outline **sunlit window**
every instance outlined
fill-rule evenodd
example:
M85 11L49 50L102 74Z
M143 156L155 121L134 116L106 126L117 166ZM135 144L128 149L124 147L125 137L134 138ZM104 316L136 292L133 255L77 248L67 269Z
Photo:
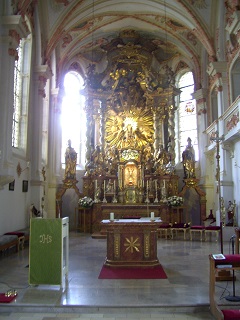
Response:
M180 153L180 157L185 149L188 143L187 142L189 136L191 138L193 147L195 151L195 159L197 162L199 158L198 143L197 128L196 105L195 99L192 98L192 94L194 91L194 81L192 72L187 72L180 78L179 83L179 88L181 91L180 97L179 112L179 131Z
M30 75L31 59L31 55L32 39L30 33L27 38L21 39L19 45L17 49L18 55L18 59L15 60L14 73L14 92L13 109L12 132L12 145L15 149L22 150L26 151L27 139L28 110L29 104L29 97Z
M13 113L12 134L12 146L18 149L19 145L19 136L20 126L21 106L21 102L22 82L22 64L23 66L22 46L23 42L21 40L19 45L17 49L18 55L18 59L15 60L14 75L14 96Z
M85 164L85 156L86 134L86 118L84 109L85 101L84 96L80 94L80 91L83 87L83 79L78 73L74 72L70 72L65 75L64 83L65 95L63 99L62 106L62 116L61 120L62 128L62 163L64 167L65 161L65 156L64 156L68 142L68 140L71 140L71 145L75 150L78 153L77 162L79 169L83 169Z

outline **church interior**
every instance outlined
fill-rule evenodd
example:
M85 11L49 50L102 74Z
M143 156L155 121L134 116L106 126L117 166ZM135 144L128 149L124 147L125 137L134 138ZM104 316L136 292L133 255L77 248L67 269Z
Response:
M165 265L170 282L164 284L169 302L159 304L153 296L160 292L161 298L165 294L160 285L152 285L146 280L128 283L133 293L141 288L149 301L142 298L137 301L132 297L132 307L147 307L152 317L157 308L182 308L201 309L204 319L225 319L219 312L209 308L209 255L220 253L239 253L238 230L240 223L240 162L238 156L240 148L239 122L240 88L240 36L240 0L133 0L129 1L99 0L2 0L0 4L0 49L0 98L1 102L0 137L0 269L4 271L4 282L8 282L14 269L7 270L8 263L28 264L31 236L19 234L29 229L33 220L68 218L70 266L74 266L70 274L76 280L77 292L72 287L52 306L94 306L87 295L79 303L76 296L83 287L99 290L97 282L90 280L101 261L100 253L107 254L111 248L116 253L121 246L121 235L117 238L112 227L112 220L117 225L123 220L138 220L138 224L146 218L150 219L150 225L143 230L144 248L149 246L158 256L161 264ZM25 289L15 307L32 305L31 292L36 298L40 288L35 292ZM111 285L110 296L115 292L125 308L131 307L123 298L127 285L119 282L118 289ZM189 268L190 280L185 273L182 281L177 279L177 269L171 272L171 265L187 270L193 256L198 263ZM200 294L194 299L189 299L194 281L200 282ZM154 245L146 234L157 220L161 225L149 233L158 236ZM75 274L78 262L76 252L84 262L79 278ZM106 308L99 297L95 297L95 306ZM28 282L26 269L19 286ZM104 298L108 300L107 285L103 283ZM13 236L11 244L4 243L6 236ZM194 275L204 269L204 279ZM179 290L179 296L170 303L171 297ZM18 253L11 253L17 241ZM2 309L11 314L11 306ZM5 291L5 284L0 282L0 288ZM44 287L47 298L49 288ZM111 231L115 235L111 243ZM88 267L92 273L86 276ZM236 247L231 250L230 242ZM181 262L181 250L184 258Z

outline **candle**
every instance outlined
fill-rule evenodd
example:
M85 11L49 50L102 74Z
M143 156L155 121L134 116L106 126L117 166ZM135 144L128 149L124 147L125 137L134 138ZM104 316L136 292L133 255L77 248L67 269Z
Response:
M154 218L154 212L151 212L151 220L155 219Z
M105 187L106 183L104 179L104 190L105 192Z
M114 220L114 213L112 212L110 212L110 221Z
M148 179L147 182L147 188L148 190L149 183Z
M157 191L157 180L155 180L155 188Z
M97 180L95 180L95 191L97 188Z
M114 179L114 192L116 189L116 181Z
M165 187L165 180L163 181L164 183L164 189Z

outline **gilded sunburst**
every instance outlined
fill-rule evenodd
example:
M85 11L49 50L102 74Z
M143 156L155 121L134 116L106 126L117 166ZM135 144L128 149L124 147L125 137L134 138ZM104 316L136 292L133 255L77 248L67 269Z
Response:
M115 146L119 149L132 147L130 148L140 149L148 143L153 143L153 132L154 134L152 115L150 111L142 110L137 110L133 111L125 111L119 114L112 114L107 117L106 124L106 142L111 146Z

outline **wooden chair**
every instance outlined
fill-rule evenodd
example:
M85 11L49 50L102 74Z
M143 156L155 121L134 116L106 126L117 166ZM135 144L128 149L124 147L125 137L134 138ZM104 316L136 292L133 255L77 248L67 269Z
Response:
M213 256L214 255L209 255L210 268L209 291L210 306L210 310L215 319L220 320L227 320L240 319L240 310L238 309L230 309L232 308L227 309L227 308L222 310L218 305L215 298L215 291L216 273L220 270L236 270L234 269L240 270L240 257L239 253L234 255L225 255L225 259L221 260L215 260ZM217 266L222 264L232 266L232 268L220 268Z
M205 231L205 227L200 225L193 225L195 226L191 226L190 231L190 239L192 242L193 236L194 233L198 233L200 234L200 238L201 242L203 239L203 235Z
M207 235L214 233L216 237L216 241L218 241L220 232L221 232L221 227L219 226L206 226L205 229L205 241L207 241Z
M157 230L158 232L158 236L161 237L162 237L162 232L165 236L165 239L172 238L172 229L171 231L172 224L168 223L163 223L165 224L160 225Z
M176 223L176 222L172 225L171 229L172 235L172 239L174 236L174 232L176 236L178 231L182 231L184 234L184 240L186 240L186 235L189 230L190 230L190 225L191 225L190 221L189 223Z

